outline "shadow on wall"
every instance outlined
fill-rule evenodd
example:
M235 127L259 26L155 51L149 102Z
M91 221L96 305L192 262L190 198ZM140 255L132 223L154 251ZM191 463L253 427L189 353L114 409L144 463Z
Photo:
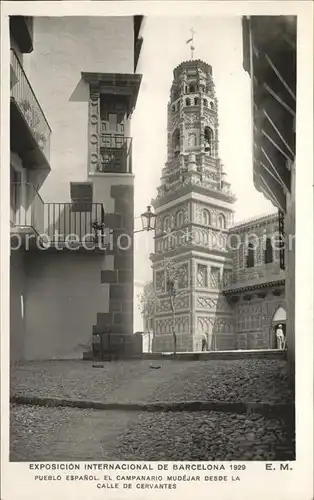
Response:
M73 92L69 100L71 102L88 102L89 100L89 85L81 78L78 83Z

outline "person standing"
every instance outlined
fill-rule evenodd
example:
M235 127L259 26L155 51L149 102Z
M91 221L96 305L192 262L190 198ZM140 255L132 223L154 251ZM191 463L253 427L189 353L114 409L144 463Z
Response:
M279 323L277 330L276 331L277 345L277 349L283 350L285 347L285 338L281 323L280 325Z
M207 351L207 336L204 332L203 334L202 341L202 351Z

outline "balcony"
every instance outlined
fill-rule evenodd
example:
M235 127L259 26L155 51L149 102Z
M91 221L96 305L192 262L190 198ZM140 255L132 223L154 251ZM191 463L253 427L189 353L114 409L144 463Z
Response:
M66 248L71 248L71 244L77 248L84 247L82 248L93 249L97 247L107 248L109 244L109 230L102 228L104 217L104 211L102 203L94 203L79 202L75 203L46 203L44 213L45 237L50 243L53 248L57 243Z
M95 172L106 173L123 173L132 174L132 138L121 135L107 134L102 134L100 138L100 161L96 164Z
M38 168L50 170L49 158L50 154L50 143L51 129L21 64L14 50L11 48L11 84L10 129L11 149L19 154L27 168Z
M28 183L11 183L11 210L10 214L11 234L34 234L41 235L44 231L44 202L33 185Z
M104 250L110 249L111 240L109 230L103 227L104 215L103 205L100 203L83 202L69 203L45 203L42 199L33 185L28 183L11 183L11 211L10 216L11 232L11 236L32 235L40 239L39 249L43 244L48 248L55 248L58 243L62 248L77 249L81 248L90 249L98 248ZM36 240L28 240L34 244Z

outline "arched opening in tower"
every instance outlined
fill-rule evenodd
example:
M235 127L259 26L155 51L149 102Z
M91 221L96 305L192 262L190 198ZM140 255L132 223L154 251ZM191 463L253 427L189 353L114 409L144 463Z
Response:
M179 155L180 151L180 131L181 130L177 129L173 132L172 140L173 154L174 157L176 157Z
M214 137L213 130L209 127L205 127L204 134L204 141L205 151L206 155L211 156L213 156L214 148Z

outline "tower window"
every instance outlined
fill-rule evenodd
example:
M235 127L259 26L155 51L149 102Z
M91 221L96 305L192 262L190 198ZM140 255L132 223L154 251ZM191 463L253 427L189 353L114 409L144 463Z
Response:
M220 229L224 229L226 226L226 222L225 218L223 214L219 214L218 219L218 226Z
M175 112L176 111L176 107L174 103L172 106L172 111Z
M184 222L184 215L181 209L177 214L177 227L179 227L183 226Z
M208 107L208 103L207 99L203 99L203 105L206 107Z
M212 102L210 102L210 107L212 111L214 108L214 103Z
M212 288L216 289L220 287L221 281L221 271L219 267L211 267L210 282L211 288Z
M204 134L204 141L205 151L209 156L213 156L213 130L209 127L205 127Z
M273 249L272 242L270 237L267 237L266 242L266 247L264 253L264 260L265 264L272 263L273 261Z
M211 223L211 219L209 211L206 209L204 209L202 213L202 224L206 226L209 226Z
M197 105L199 104L199 98L196 97L194 100L194 104Z
M169 231L170 227L170 220L168 216L166 216L163 223L163 228L164 232L165 232Z
M179 155L180 151L180 131L181 130L177 129L173 132L172 142L174 157L176 157Z
M204 288L208 286L208 282L207 267L206 265L198 264L197 267L197 287Z
M191 105L191 101L190 98L187 98L186 101L186 106L190 106Z
M195 91L195 85L190 85L189 89L190 93L194 93Z
M247 268L250 268L254 267L255 263L254 262L254 248L252 243L249 243L248 247L247 260Z

